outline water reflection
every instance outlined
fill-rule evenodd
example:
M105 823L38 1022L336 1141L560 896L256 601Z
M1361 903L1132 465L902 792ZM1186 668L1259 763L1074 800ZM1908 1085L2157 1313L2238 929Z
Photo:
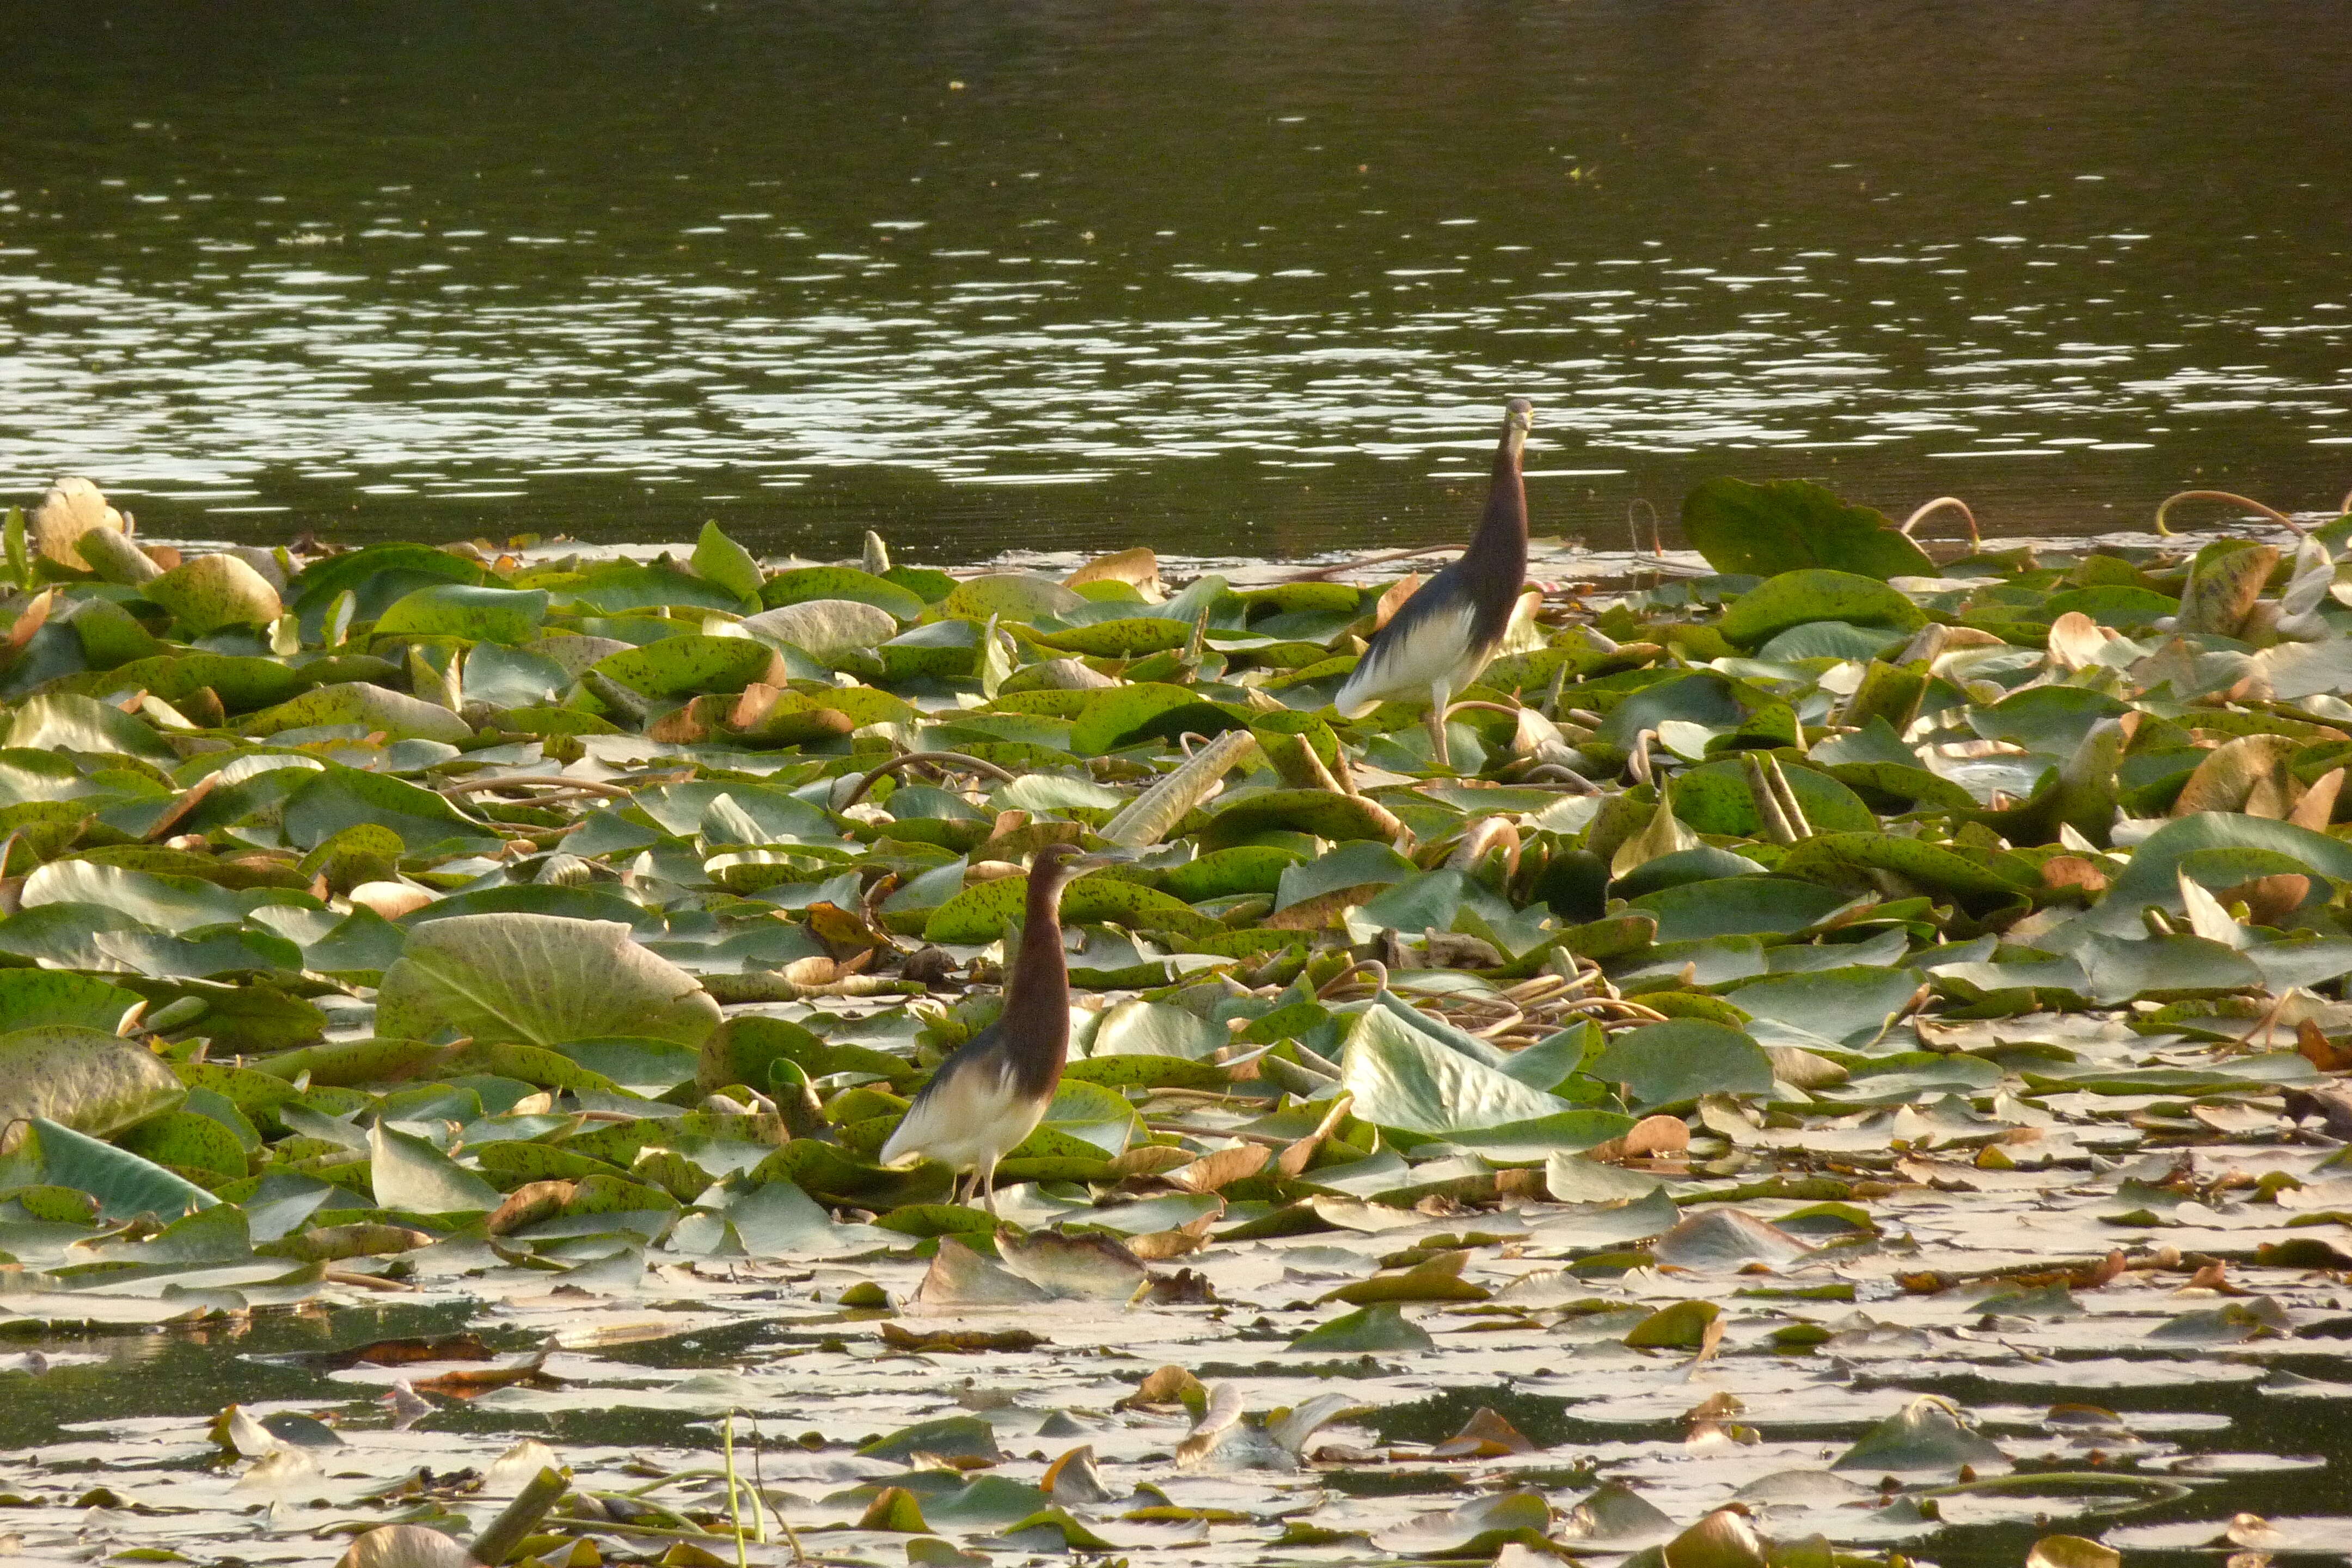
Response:
M2352 65L2352 40L2318 5L2143 6L2079 0L2038 8L1620 4L1484 7L766 6L415 14L398 7L196 18L163 8L17 37L0 145L0 489L83 468L127 494L152 529L254 538L555 529L597 537L677 537L711 514L772 548L837 549L869 522L955 556L1040 541L1283 552L1453 533L1502 394L1537 398L1538 525L1614 536L1629 497L1671 501L1705 473L1814 474L1890 509L1959 488L1995 527L2114 526L2191 480L2315 506L2352 476L2342 183L2352 140L2341 116L2253 114L2249 102L2324 102Z

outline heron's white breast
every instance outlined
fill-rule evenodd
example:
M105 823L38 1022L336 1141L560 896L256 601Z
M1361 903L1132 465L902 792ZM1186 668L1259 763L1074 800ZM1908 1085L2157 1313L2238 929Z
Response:
M960 1071L918 1099L883 1148L879 1162L887 1165L917 1154L961 1170L992 1164L1029 1135L1042 1119L1045 1106L1022 1099L1008 1066Z
M1367 653L1333 700L1343 718L1362 717L1381 700L1426 701L1433 683L1444 679L1450 692L1466 687L1485 662L1485 649L1472 646L1476 610L1465 598L1455 604L1391 626Z

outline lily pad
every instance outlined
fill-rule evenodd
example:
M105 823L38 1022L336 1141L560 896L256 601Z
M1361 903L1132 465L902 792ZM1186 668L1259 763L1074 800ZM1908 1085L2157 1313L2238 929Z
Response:
M691 975L639 947L625 924L522 913L460 916L424 925L412 933L400 960L385 973L378 1001L378 1028L386 1033L425 1039L445 1030L483 1040L509 1040L547 1047L603 1036L639 1036L696 1047L719 1024L719 1010Z

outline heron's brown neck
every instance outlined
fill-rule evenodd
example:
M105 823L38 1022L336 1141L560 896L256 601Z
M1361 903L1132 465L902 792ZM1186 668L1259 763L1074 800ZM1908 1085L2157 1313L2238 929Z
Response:
M1069 1035L1067 968L1057 907L1068 873L1059 866L1035 870L1029 879L1024 921L1018 953L1008 977L1001 1024L1026 1079L1034 1068L1040 1082L1050 1086L1066 1060Z
M1484 515L1464 559L1475 574L1508 581L1513 590L1524 580L1528 558L1528 519L1522 467L1525 431L1507 426L1494 458L1489 492Z

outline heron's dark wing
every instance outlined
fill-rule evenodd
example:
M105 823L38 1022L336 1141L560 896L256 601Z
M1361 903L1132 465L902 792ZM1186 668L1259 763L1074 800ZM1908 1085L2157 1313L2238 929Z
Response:
M1415 593L1380 632L1333 701L1343 718L1362 717L1381 700L1426 701L1433 684L1441 679L1458 690L1485 661L1488 641L1480 637L1478 607L1457 564L1445 569Z

